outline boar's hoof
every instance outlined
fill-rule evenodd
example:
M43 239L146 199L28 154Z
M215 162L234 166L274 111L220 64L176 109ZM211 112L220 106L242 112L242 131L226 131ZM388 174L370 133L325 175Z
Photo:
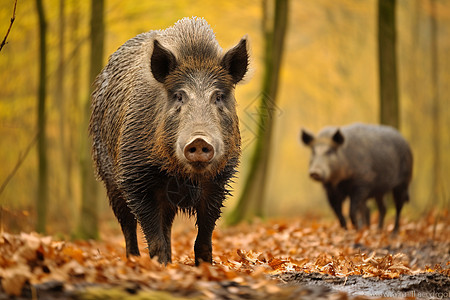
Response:
M201 138L196 138L195 140L185 146L184 151L184 157L191 162L200 162L205 163L211 161L211 160L214 156L214 150L213 146Z
M152 243L154 244L149 244L148 250L149 254L152 259L156 257L157 257L158 262L161 264L167 265L167 264L172 262L171 257L171 252L169 248L159 245Z
M198 266L203 262L206 263L212 264L212 247L209 245L196 245L194 246L195 256L195 265Z

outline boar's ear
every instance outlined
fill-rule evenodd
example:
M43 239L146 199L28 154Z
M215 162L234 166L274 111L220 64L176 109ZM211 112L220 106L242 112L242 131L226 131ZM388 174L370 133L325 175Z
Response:
M341 145L343 144L345 139L344 138L344 137L339 129L337 129L337 130L333 136L332 137L333 143L334 141L337 145Z
M302 128L301 134L301 138L302 142L306 145L310 145L313 140L314 140L314 136L303 129Z
M156 40L154 40L153 52L151 58L151 70L154 77L158 82L164 83L167 76L170 72L174 70L177 64L176 59L172 52L165 48Z
M221 64L223 68L229 72L233 79L233 84L235 84L242 80L245 74L247 73L249 61L249 57L247 49L247 38L245 35L240 41L237 45L228 51L227 52L222 59Z

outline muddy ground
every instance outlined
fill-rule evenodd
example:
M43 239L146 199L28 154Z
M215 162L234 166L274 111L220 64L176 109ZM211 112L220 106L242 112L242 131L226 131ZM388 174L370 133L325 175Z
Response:
M450 299L450 277L439 273L422 273L414 275L403 275L396 279L383 280L378 278L364 278L360 276L350 276L345 278L316 273L311 274L295 272L279 275L276 279L280 281L281 290L276 293L270 295L243 285L230 281L219 282L211 291L212 299L344 299L383 299L387 298L400 299ZM0 299L15 299L19 300L32 299L91 299L133 299L203 299L204 297L191 292L185 294L181 291L175 293L141 291L138 285L129 284L120 286L104 285L82 285L75 286L70 290L65 290L63 282L50 282L33 286L28 285L24 288L21 297L12 297L0 292Z
M337 277L315 273L316 274L298 273L288 273L280 276L280 280L284 282L288 285L297 285L304 286L311 291L311 296L318 297L328 298L335 293L342 292L348 295L348 297L365 296L369 298L385 298L385 297L402 299L406 298L425 299L450 299L450 277L443 274L435 273L424 273L413 275L401 275L400 278L394 279L364 278L361 276L350 276L346 278Z

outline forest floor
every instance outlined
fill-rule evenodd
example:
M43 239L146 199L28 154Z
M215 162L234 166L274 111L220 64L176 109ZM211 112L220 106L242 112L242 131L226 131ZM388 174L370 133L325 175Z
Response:
M374 225L360 231L339 229L336 222L299 219L268 221L216 229L213 236L213 265L204 264L195 268L193 248L196 232L193 226L175 226L172 235L172 251L173 263L165 267L148 258L144 243L141 250L142 256L126 259L123 238L119 233L108 233L99 241L66 241L30 233L12 234L3 232L0 236L0 299L341 299L450 299L450 214L441 212L437 218L434 213L414 223L403 218L400 233L396 236L391 236L392 224L388 225L385 231L379 232Z

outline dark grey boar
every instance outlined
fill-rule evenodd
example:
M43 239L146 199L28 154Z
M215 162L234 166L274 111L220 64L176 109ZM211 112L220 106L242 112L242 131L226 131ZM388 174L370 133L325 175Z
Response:
M198 18L184 18L165 30L147 32L130 39L111 56L107 65L97 77L92 98L92 113L90 121L90 134L93 140L93 156L99 176L105 185L112 208L121 226L126 242L126 255L139 255L136 233L137 221L141 225L151 258L157 256L160 263L171 263L171 228L174 217L179 210L196 216L198 232L194 247L196 266L202 261L212 263L212 252L211 237L225 198L229 193L229 182L234 176L239 160L241 142L234 93L235 86L247 73L249 58L247 41L245 37L234 47L224 53L216 40L212 30L205 20Z
M316 137L302 129L301 138L302 142L311 148L312 152L309 170L309 174L312 179L322 182L324 188L327 194L328 200L339 220L342 227L346 228L346 221L342 214L342 203L346 197L350 197L350 217L353 224L356 228L360 228L363 219L365 223L369 224L369 212L366 206L367 199L375 198L379 211L379 220L378 227L382 229L386 210L382 197L392 190L396 208L396 215L394 233L398 232L400 215L403 204L409 200L408 186L411 182L413 158L409 145L396 129L387 126L377 125L354 124L341 127L325 127Z

